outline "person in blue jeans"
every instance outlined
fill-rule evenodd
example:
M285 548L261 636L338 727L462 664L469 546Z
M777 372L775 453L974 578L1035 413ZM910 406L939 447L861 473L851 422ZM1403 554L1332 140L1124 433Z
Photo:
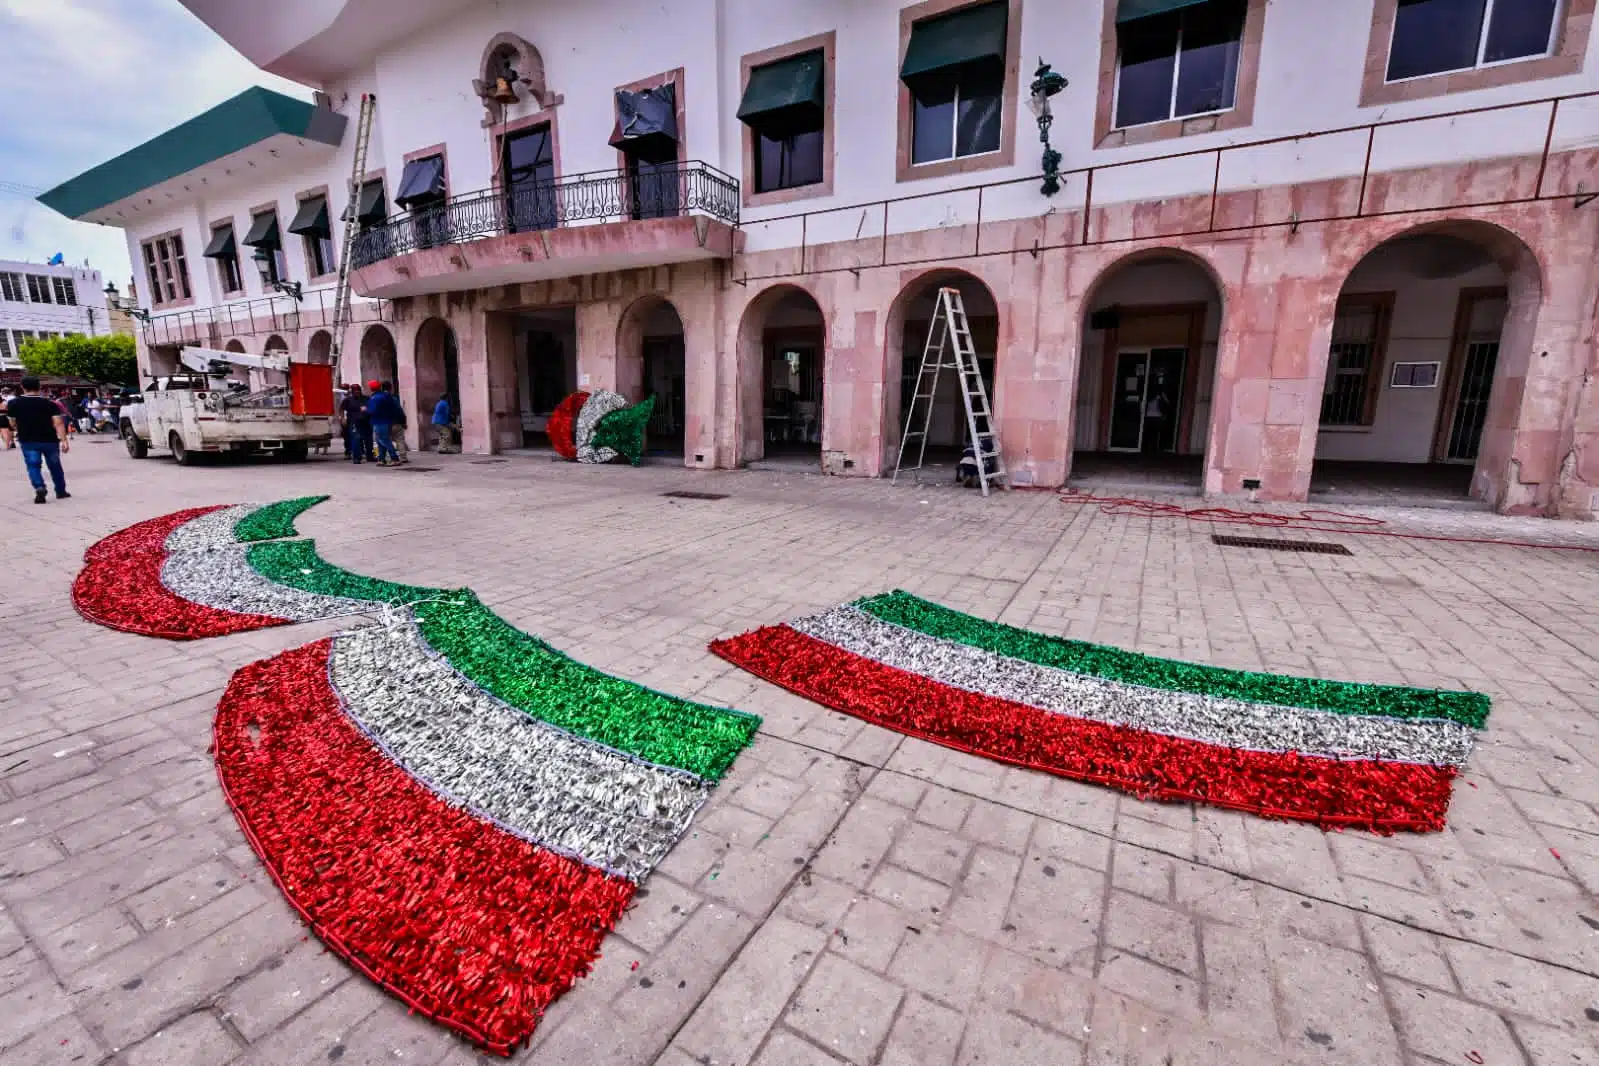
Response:
M371 426L371 432L378 448L378 466L399 465L399 457L392 440L393 427L397 419L398 403L392 395L382 388L382 383L375 380L369 383L371 394L368 400L367 410Z
M22 379L23 395L10 400L5 411L14 429L17 442L21 449L28 476L35 493L34 504L47 503L47 491L42 468L48 467L57 500L70 498L60 455L70 450L66 414L56 402L40 394L40 382L37 377L27 376Z
M345 426L346 449L353 463L359 464L369 457L372 445L370 423L367 411L367 401L359 385L355 384L348 390L341 407Z

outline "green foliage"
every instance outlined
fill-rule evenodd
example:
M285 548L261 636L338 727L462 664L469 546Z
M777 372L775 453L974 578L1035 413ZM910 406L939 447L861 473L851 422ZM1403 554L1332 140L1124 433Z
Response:
M51 340L24 341L17 355L28 373L48 377L77 377L105 384L132 385L136 380L136 346L133 337L122 334L89 337L74 333Z

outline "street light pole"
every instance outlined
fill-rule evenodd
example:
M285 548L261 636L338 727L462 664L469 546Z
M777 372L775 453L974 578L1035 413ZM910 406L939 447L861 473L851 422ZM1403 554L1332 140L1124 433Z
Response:
M1030 87L1029 105L1037 120L1040 133L1040 140L1044 147L1042 162L1043 182L1040 190L1044 196L1053 196L1060 191L1059 168L1063 156L1050 145L1049 133L1053 120L1050 98L1058 94L1067 86L1068 82L1064 76L1052 70L1050 65L1041 59Z

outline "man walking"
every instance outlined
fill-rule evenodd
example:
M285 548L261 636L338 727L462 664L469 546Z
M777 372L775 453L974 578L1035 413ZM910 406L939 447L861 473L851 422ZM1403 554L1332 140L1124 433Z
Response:
M408 455L409 451L406 435L408 420L406 413L397 393L390 382L384 381L381 389L390 395L392 402L392 410L394 417L391 440L400 464L409 463Z
M61 461L61 454L70 450L67 417L56 402L40 394L40 382L37 377L29 376L22 379L23 396L9 400L6 410L22 452L29 479L35 491L35 504L47 503L47 492L42 467L47 464L57 500L70 498Z
M359 466L368 456L371 446L371 433L367 410L367 402L358 383L350 387L341 405L345 426L346 443L352 461Z
M374 380L368 383L372 392L368 402L367 410L371 425L371 432L378 450L378 466L398 465L399 460L393 444L394 416L395 399L384 389L382 382Z
M455 453L458 449L454 446L453 435L453 417L448 395L442 395L435 406L430 422L436 435L438 454Z

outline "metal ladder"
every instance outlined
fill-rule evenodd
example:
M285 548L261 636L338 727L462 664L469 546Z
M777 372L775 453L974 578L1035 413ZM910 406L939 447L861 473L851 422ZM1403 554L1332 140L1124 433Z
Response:
M943 368L955 370L960 385L966 416L968 438L972 443L982 495L987 498L991 482L1003 485L1008 479L986 389L977 360L974 345L960 291L947 286L938 290L935 310L915 388L906 416L892 483L896 483L901 470L922 470L939 377ZM918 439L915 464L906 466L907 449L912 438ZM920 428L916 428L918 405L922 405ZM953 354L953 362L947 361L946 348Z
M340 374L345 331L351 319L350 280L354 245L360 230L359 203L364 177L376 100L374 93L364 93L361 98L354 151L341 253L339 257L330 358L336 374Z

